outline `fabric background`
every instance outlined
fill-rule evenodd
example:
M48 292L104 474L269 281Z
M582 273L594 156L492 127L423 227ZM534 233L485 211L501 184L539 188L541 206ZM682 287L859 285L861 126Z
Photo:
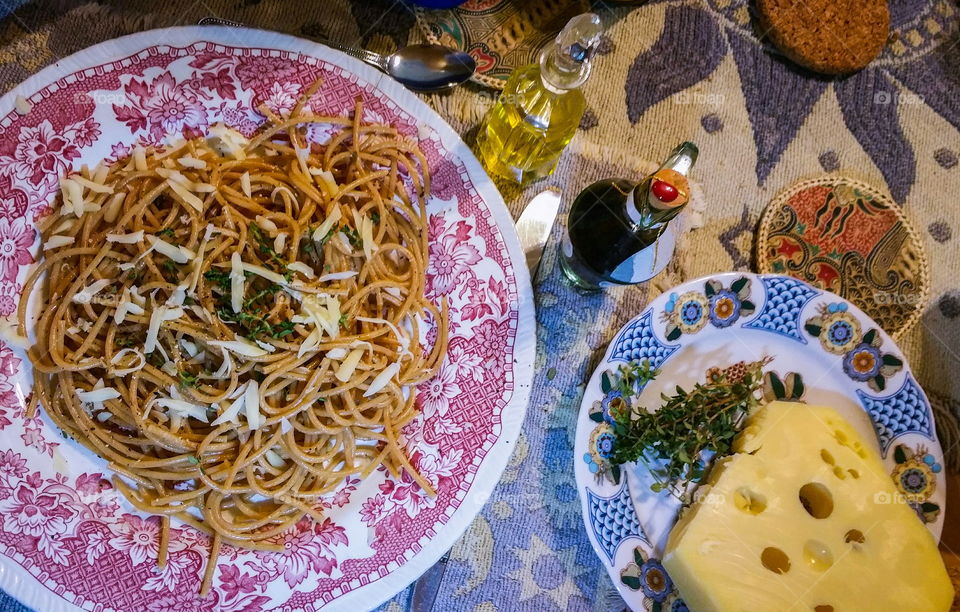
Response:
M920 232L930 261L932 297L919 324L899 342L936 408L944 447L956 458L956 427L946 416L960 413L960 285L955 269L960 261L960 214L955 194L960 193L960 47L957 4L952 0L897 0L891 5L893 37L881 57L856 76L827 80L800 71L757 42L747 0L660 0L629 11L594 3L609 29L586 91L589 110L555 175L524 190L499 186L515 217L534 194L551 184L562 188L566 198L536 281L539 348L534 389L523 434L498 490L454 550L434 609L438 611L557 610L619 610L624 606L591 549L582 525L572 469L574 424L583 388L611 336L654 296L682 280L720 271L751 268L754 228L765 205L780 190L801 179L832 171L888 189ZM101 0L91 2L0 0L0 92L5 92L41 68L87 46L130 32L191 23L210 14L305 37L320 36L385 52L418 36L412 10L398 0ZM699 210L688 211L681 220L689 230L668 270L647 285L588 295L576 293L563 282L557 264L557 248L570 198L592 181L609 176L638 177L681 140L694 140L702 151L694 172ZM493 96L488 90L472 86L426 100L469 141ZM391 612L409 608L409 589L383 606ZM0 596L0 612L24 610L8 597Z

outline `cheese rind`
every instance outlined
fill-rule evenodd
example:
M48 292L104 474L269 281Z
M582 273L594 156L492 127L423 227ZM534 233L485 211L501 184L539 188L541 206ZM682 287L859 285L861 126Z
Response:
M943 612L950 608L954 593L933 537L897 492L876 451L832 408L775 401L752 416L735 442L735 454L718 461L698 494L696 503L687 509L671 532L663 563L690 609L696 612L847 611Z

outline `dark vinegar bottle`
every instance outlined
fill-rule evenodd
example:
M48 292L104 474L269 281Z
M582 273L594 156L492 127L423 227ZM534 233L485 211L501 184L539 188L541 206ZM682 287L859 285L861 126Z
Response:
M561 263L564 273L573 284L584 289L596 289L612 285L636 284L650 279L664 268L672 256L676 238L675 229L669 223L689 201L689 188L686 178L698 155L697 147L686 141L675 149L657 172L637 183L621 179L607 179L596 182L584 189L573 202L568 218L568 233L563 245Z

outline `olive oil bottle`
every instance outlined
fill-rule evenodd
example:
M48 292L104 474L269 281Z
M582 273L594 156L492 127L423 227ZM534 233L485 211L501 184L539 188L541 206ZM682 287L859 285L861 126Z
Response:
M591 70L590 55L602 32L599 17L591 12L571 19L553 44L542 52L539 63L519 68L512 73L497 101L486 115L477 137L477 143L483 165L490 174L523 183L550 175L555 168L561 153L575 134L586 107L584 96L579 88L586 82Z

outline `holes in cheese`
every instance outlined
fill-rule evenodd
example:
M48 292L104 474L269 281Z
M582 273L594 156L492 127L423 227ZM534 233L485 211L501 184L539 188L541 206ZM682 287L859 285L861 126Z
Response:
M700 487L709 487L709 496L694 495L694 502L682 513L672 530L661 562L689 608L698 612L832 612L903 612L947 612L954 596L950 580L931 534L896 489L870 437L866 437L834 409L801 403L771 402L749 416L742 432L733 442L734 453L718 460ZM762 494L767 508L758 514L749 513L751 493ZM841 467L844 481L833 474L833 467ZM726 503L711 503L710 499L723 499Z
M790 560L787 554L781 549L774 547L766 547L761 554L761 563L767 569L777 574L786 574L790 569Z
M833 564L833 557L832 553L827 545L820 541L815 539L810 539L805 543L803 551L805 561L812 569L822 572L830 568Z
M865 536L860 530L856 529L851 529L846 533L843 540L847 543L863 544L865 541Z
M841 480L847 479L846 478L846 474L841 467L837 466L833 466L833 472L835 476Z
M762 495L753 491L746 487L741 487L734 493L734 503L738 509L752 515L757 515L766 510L767 505L766 498Z
M827 518L832 514L834 506L832 493L826 486L820 483L811 482L804 485L800 488L798 497L805 510L813 517L819 519L823 519Z
M855 469L847 469L848 473L855 479L859 479L860 475L859 471Z

